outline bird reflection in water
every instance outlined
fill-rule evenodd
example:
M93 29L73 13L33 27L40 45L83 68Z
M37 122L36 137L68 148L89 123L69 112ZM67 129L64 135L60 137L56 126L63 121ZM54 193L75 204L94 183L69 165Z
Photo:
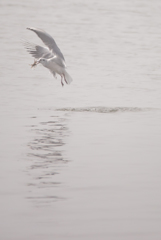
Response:
M35 136L33 140L28 145L30 149L28 156L32 163L29 168L29 175L31 176L30 181L28 184L30 191L29 196L27 198L32 200L39 204L47 204L56 201L60 200L65 199L64 196L58 196L60 193L59 189L62 185L61 181L57 179L58 174L61 174L62 169L65 168L68 161L63 154L63 149L65 137L69 135L69 131L66 125L67 119L59 117L55 117L51 117L52 120L47 122L41 122L36 126L32 126L32 131Z

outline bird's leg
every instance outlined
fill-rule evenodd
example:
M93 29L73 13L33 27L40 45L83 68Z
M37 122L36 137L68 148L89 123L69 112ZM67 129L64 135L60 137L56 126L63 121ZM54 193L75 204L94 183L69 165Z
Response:
M66 79L64 74L63 74L65 82L66 82L67 85L68 83Z
M61 75L61 80L62 88L64 86L63 81L63 75Z

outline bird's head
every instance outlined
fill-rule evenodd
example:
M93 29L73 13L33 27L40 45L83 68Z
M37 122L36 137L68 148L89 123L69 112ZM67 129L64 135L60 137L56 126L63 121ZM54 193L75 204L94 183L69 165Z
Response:
M44 58L40 58L37 62L37 64L41 63L44 67L45 65L46 67L47 59Z

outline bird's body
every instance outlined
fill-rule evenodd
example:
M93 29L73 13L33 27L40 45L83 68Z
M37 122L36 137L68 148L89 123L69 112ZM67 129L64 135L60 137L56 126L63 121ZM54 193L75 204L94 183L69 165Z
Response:
M56 72L60 75L64 73L64 69L67 67L65 65L62 61L62 65L60 62L60 65L57 61L57 58L53 57L53 58L47 60L47 66L46 67L50 69L51 69L51 70Z
M47 33L42 30L34 28L26 28L28 29L35 32L41 39L45 44L48 47L43 47L30 43L26 42L25 45L27 51L35 58L39 60L35 61L34 62L31 66L33 67L40 63L45 67L49 69L52 74L53 74L55 78L57 73L58 74L61 76L61 83L63 87L64 83L63 85L63 78L67 84L70 84L72 80L72 79L66 70L65 58L64 57L53 38Z

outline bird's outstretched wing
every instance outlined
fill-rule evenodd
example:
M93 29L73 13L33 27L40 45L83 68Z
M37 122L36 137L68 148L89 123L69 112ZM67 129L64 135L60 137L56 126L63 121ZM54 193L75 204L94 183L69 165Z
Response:
M54 55L48 48L42 47L33 43L23 41L23 43L28 53L29 52L34 58L38 59L42 57L48 59L54 57Z
M65 59L62 53L58 47L54 39L47 33L45 31L38 28L34 28L30 27L32 28L27 28L27 29L32 31L36 33L38 36L51 51L56 55L61 58L65 61Z

